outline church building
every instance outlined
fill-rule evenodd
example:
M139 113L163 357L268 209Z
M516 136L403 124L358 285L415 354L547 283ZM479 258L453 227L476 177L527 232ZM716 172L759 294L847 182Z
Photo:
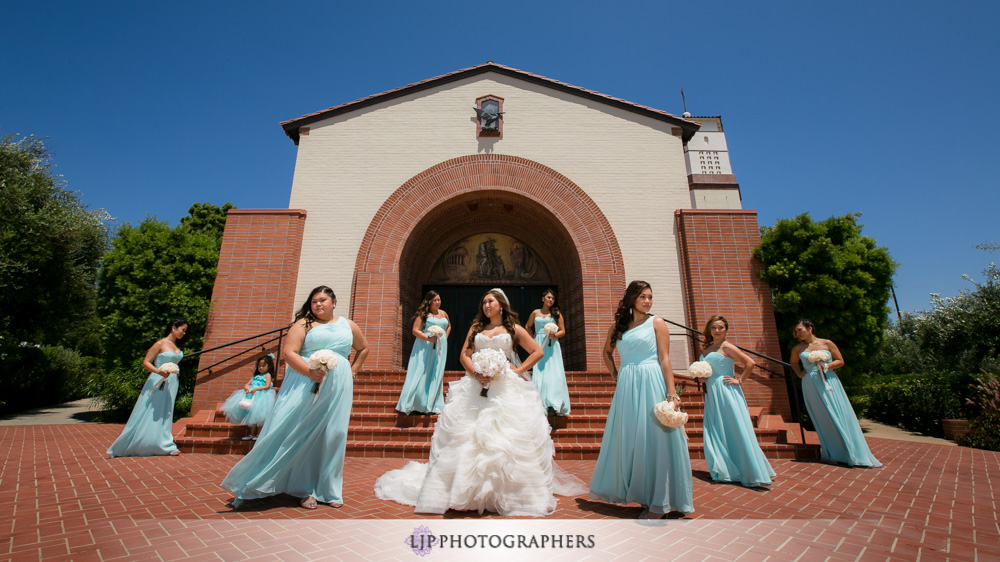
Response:
M484 291L501 286L523 318L540 305L542 291L555 288L568 333L562 342L567 372L606 372L601 355L617 304L630 280L646 280L654 290L653 313L671 322L670 359L675 370L684 373L700 349L684 325L701 332L708 317L720 313L730 320L730 341L764 355L781 358L769 289L757 276L759 266L750 255L760 240L756 211L743 209L720 117L680 116L513 68L489 62L281 122L297 153L287 209L231 209L227 220L205 340L206 349L287 326L314 286L329 285L337 294L335 314L351 317L365 333L371 350L363 370L373 373L404 372L413 339L409 326L425 291L437 290L452 321L448 370L461 370L456 358ZM248 379L257 352L230 358L240 350L235 346L204 354L191 412L211 409ZM781 367L763 360L744 386L749 406L789 419L789 401L784 381L764 369L780 372ZM260 350L277 350L277 333L249 341Z

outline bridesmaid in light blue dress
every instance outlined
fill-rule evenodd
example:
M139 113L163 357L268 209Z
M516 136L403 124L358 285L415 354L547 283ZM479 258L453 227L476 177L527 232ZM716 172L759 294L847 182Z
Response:
M560 339L566 334L564 319L558 308L555 292L549 288L542 295L543 307L533 311L525 324L525 328L534 330L535 340L543 350L544 356L533 368L532 379L545 406L550 415L567 416L570 412L570 400L560 343ZM550 337L545 331L547 324L555 324L559 330Z
M443 374L447 357L447 340L451 330L449 318L446 312L440 309L441 297L436 291L429 291L418 308L413 321L412 330L415 340L409 359L405 381L395 409L405 414L416 412L423 413L441 413L443 406ZM431 335L427 332L433 325L441 328L445 335L442 339Z
M817 338L813 333L814 324L807 320L800 320L793 326L793 334L801 343L792 350L792 368L802 380L802 390L807 411L817 433L821 444L821 461L836 462L851 466L870 467L880 467L881 463L871 453L852 407L842 385L833 369L842 367L844 362L839 349L831 340ZM810 351L822 351L829 358L824 362L817 365L808 360ZM800 360L805 369L799 367Z
M144 358L143 367L150 372L129 418L121 434L106 451L110 457L175 455L179 454L172 435L173 412L178 386L178 375L159 371L167 363L179 364L184 354L176 345L187 335L188 323L182 319L174 319L167 325L165 337L153 344Z
M329 287L321 286L313 290L306 302L298 312L289 333L283 356L288 366L282 393L290 382L294 385L283 406L277 403L254 448L231 470L222 483L222 487L235 493L233 508L239 507L244 500L265 497L285 493L301 498L301 507L315 510L319 501L338 508L343 504L342 485L348 426L353 398L353 380L368 354L367 341L358 326L347 318L333 316L337 298ZM311 354L322 349L333 351L339 361L336 366L328 372L309 368L308 360ZM356 352L353 365L347 360L352 347Z
M649 284L642 281L632 281L620 302L604 350L604 360L617 385L608 416L599 455L590 483L590 498L619 504L638 503L644 507L639 519L661 518L673 510L685 514L693 512L693 485L687 438L683 428L667 428L660 424L654 413L654 405L669 398L679 405L680 398L668 389L674 389L674 378L668 356L669 334L665 321L648 313L652 303L652 292ZM616 347L621 358L621 370L615 368L613 354Z
M747 487L769 486L775 473L759 446L741 386L742 381L749 375L755 364L752 359L735 346L725 340L728 330L728 321L721 316L713 316L707 323L703 333L705 338L702 359L712 366L712 376L705 381L706 391L703 430L705 455L709 473L714 481L727 482L738 482ZM741 375L736 378L734 368L734 357L744 365Z

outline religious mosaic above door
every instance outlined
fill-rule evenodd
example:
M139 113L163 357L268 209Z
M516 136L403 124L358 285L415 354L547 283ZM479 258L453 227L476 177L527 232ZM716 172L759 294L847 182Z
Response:
M427 281L429 283L481 283L498 282L523 283L551 283L551 277L545 265L533 250L525 243L511 236L493 233L483 233L464 238L451 245L436 262Z

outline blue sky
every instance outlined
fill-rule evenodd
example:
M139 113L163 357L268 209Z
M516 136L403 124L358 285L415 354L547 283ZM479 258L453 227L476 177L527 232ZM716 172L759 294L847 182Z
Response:
M296 149L277 124L281 121L489 60L679 114L681 86L694 115L722 115L745 208L757 209L762 225L809 211L816 219L860 211L866 234L888 249L898 264L896 290L902 310L927 309L931 292L953 295L969 285L960 275L978 276L999 255L973 249L978 242L1000 241L995 214L1000 202L1000 183L993 169L1000 153L1000 112L997 108L1000 3L994 2L651 2L294 2L7 2L0 21L0 132L46 136L58 170L89 206L106 208L119 222L135 222L150 214L175 224L194 201L231 202L242 208L287 207Z

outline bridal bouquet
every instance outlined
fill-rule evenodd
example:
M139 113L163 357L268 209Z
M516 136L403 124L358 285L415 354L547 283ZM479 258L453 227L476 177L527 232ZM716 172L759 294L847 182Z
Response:
M172 362L167 362L160 366L159 369L160 372L165 372L169 375L170 374L179 374L179 369L178 365ZM161 391L165 386L164 381L165 383L166 378L165 377L157 383Z
M707 378L711 377L713 372L710 364L705 361L696 361L689 366L688 373L691 376L695 378Z
M320 369L326 372L337 367L338 361L336 354L327 349L322 349L311 354L308 360L309 369ZM320 382L315 382L311 393L316 394L320 386Z
M552 338L559 330L557 323L553 322L546 324L544 328L543 327L544 332L549 339L548 344L551 348L552 342Z
M488 348L475 352L472 356L472 360L474 368L477 374L489 380L496 378L503 374L508 368L508 360L501 350L492 348ZM482 387L481 396L486 397L488 394L489 382Z
M427 328L427 332L431 337L441 338L445 337L445 332L443 328L439 326L433 325ZM436 340L433 345L432 349L436 349Z
M666 427L671 428L678 428L683 426L688 420L688 414L682 411L676 409L674 403L669 399L659 403L654 406L654 413L660 423Z
M826 364L828 356L826 351L821 350L808 351L807 359L812 363L818 366L820 371L821 377L828 392L833 390L831 386L827 381L825 376Z

